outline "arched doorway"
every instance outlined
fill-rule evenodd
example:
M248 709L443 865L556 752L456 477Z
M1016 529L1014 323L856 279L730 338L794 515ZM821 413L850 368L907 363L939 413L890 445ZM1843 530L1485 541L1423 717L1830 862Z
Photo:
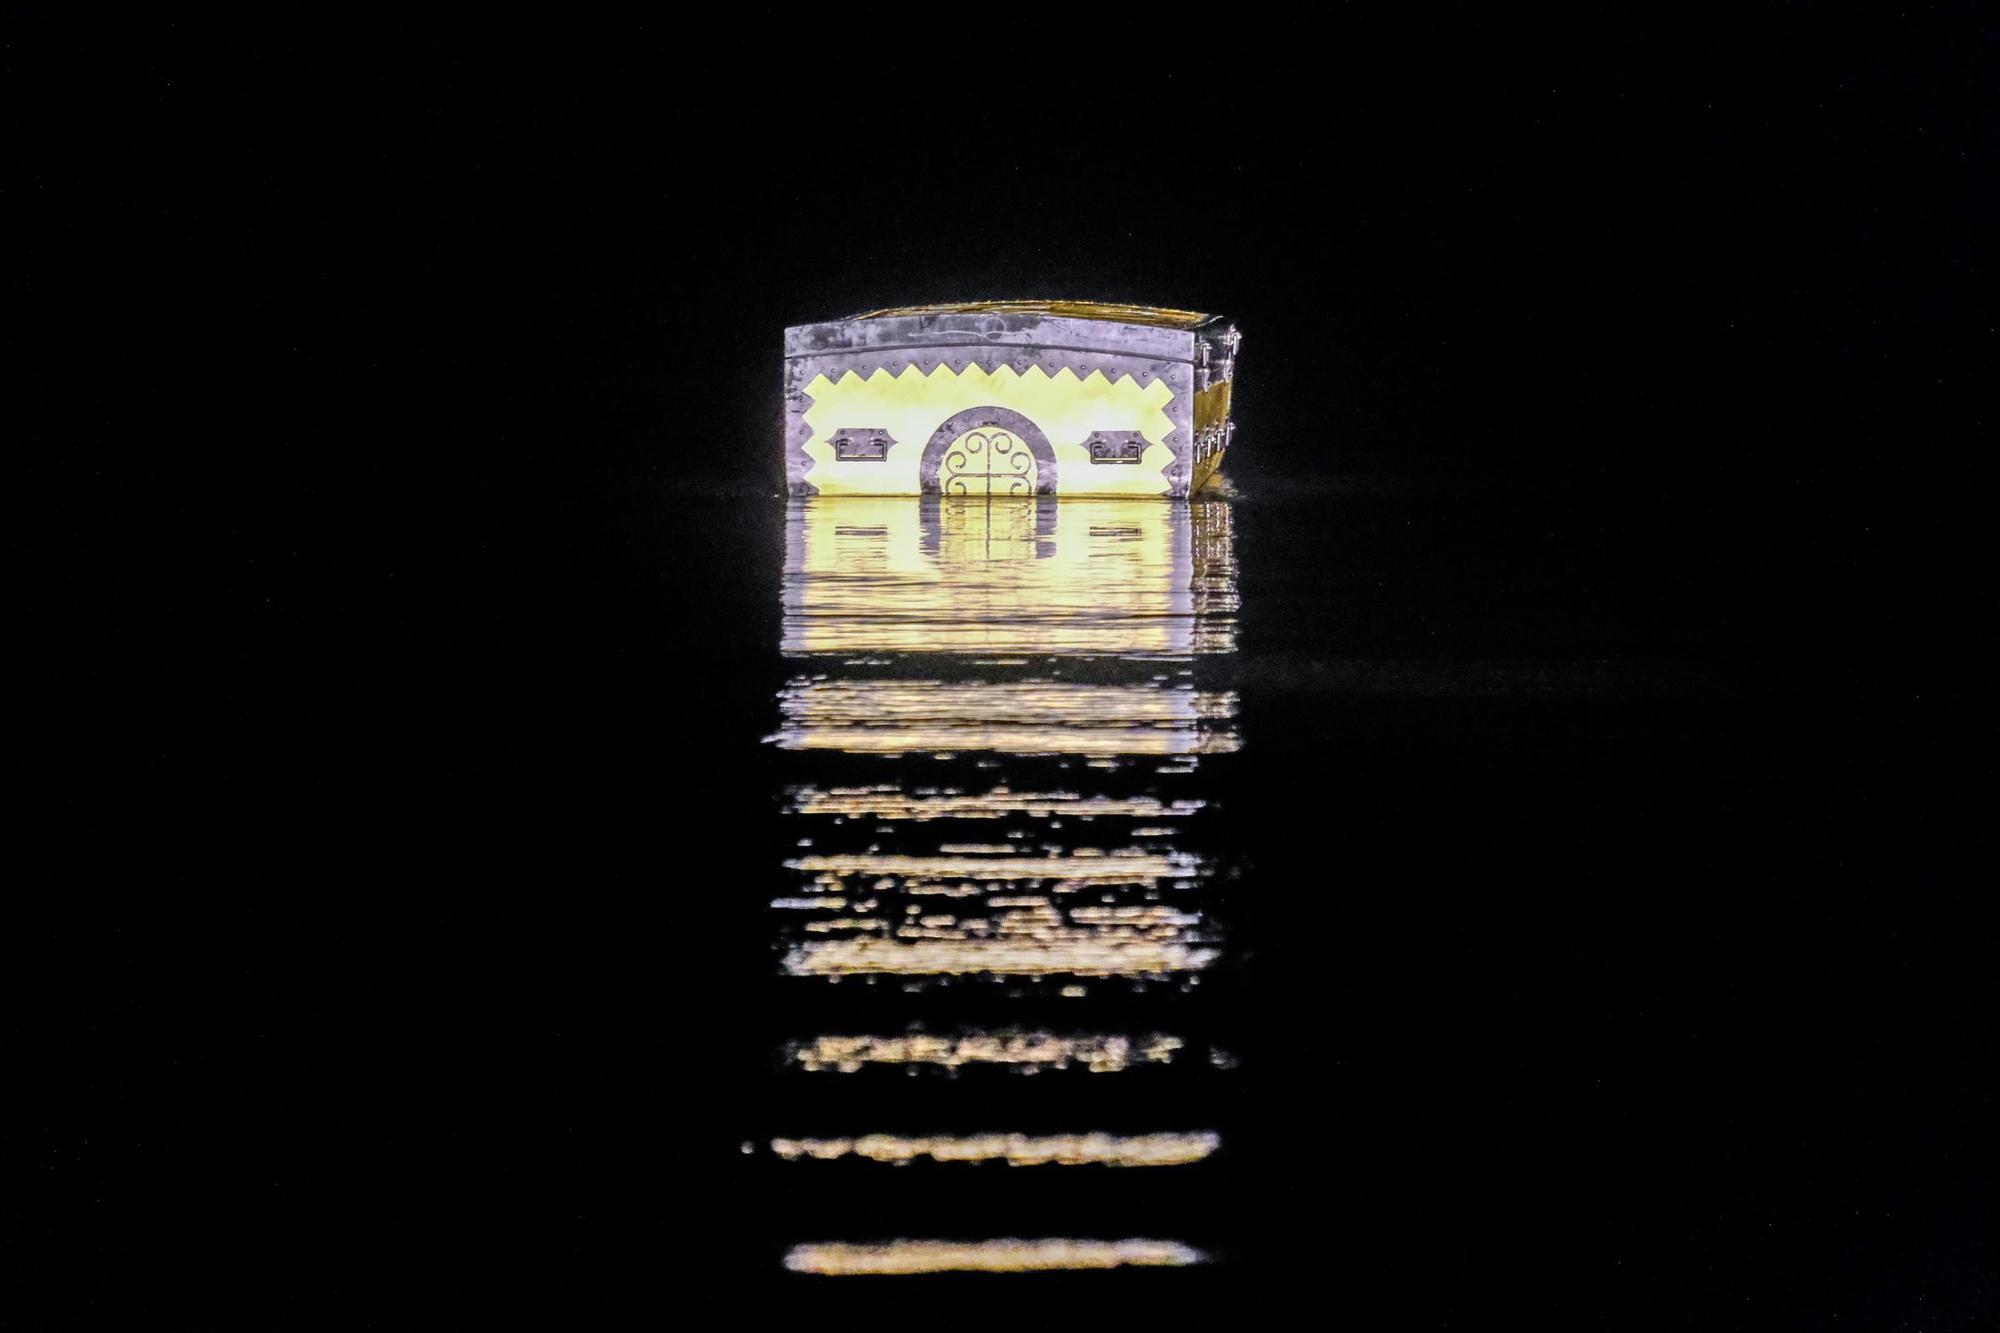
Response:
M920 483L924 492L967 498L998 498L1056 494L1057 486L1056 460L1045 436L1027 417L1007 409L988 406L960 412L939 426L928 442L920 462Z

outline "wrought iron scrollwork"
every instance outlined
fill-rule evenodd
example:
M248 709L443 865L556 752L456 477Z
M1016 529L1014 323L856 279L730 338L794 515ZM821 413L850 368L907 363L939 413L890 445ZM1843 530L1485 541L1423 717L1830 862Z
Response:
M1030 448L1010 431L997 427L980 427L959 436L944 452L940 474L940 490L947 495L1021 496L1035 493L1038 466Z

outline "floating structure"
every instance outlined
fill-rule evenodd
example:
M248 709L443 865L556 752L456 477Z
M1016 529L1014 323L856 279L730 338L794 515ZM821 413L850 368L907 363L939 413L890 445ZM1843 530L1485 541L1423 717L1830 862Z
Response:
M1009 496L1190 496L1212 483L1229 444L1231 390L1239 333L1227 318L1189 311L1090 302L991 301L888 309L785 330L786 474L794 494Z

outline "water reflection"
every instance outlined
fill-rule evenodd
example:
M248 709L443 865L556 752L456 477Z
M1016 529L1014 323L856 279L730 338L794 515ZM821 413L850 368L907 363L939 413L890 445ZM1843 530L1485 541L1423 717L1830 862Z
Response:
M1202 663L1235 652L1237 600L1228 504L1046 499L956 501L933 498L797 499L788 512L781 646L792 672L777 698L778 729L769 740L789 756L782 804L796 850L781 862L786 887L771 899L776 969L796 987L795 1031L777 1057L797 1075L893 1070L916 1078L1066 1071L1182 1078L1230 1065L1226 1054L1161 1022L1131 1026L1153 990L1188 997L1210 969L1229 965L1228 931L1213 909L1217 861L1200 834L1215 807L1202 767L1241 750L1236 697ZM1051 1083L1037 1125L912 1123L920 1103L886 1104L897 1125L842 1122L855 1112L812 1095L806 1079L776 1109L786 1129L764 1147L787 1170L871 1171L921 1162L947 1176L988 1166L1142 1166L1201 1171L1227 1146L1212 1128L1176 1122L1171 1097L1153 1104L1156 1123L1114 1133ZM1197 1263L1204 1256L1179 1241L977 1238L801 1240L786 1265L810 1273L1009 1271ZM1072 1005L1072 1023L965 1021L968 1001L987 1007ZM828 1003L856 985L869 997L860 1014ZM899 1229L924 1228L922 1209Z
M933 1274L957 1272L1010 1273L1095 1270L1125 1267L1180 1267L1204 1262L1202 1253L1180 1243L1151 1240L1108 1242L1003 1239L976 1243L925 1241L902 1241L871 1245L828 1243L795 1245L786 1256L786 1266L796 1272L836 1276Z
M975 685L960 680L938 679L917 681L812 679L795 682L779 697L785 725L777 743L793 749L829 749L886 754L995 751L1013 754L1066 754L1097 757L1226 753L1238 747L1232 728L1235 698L1155 681L1133 686L1056 680L987 680Z
M1095 1073L1121 1073L1138 1063L1171 1064L1187 1045L1180 1037L1155 1032L1135 1037L1098 1033L1067 1035L1044 1031L1001 1030L934 1034L918 1032L892 1036L822 1036L789 1044L787 1058L807 1071L857 1073L870 1067L928 1066L952 1071L971 1065L1005 1067L1025 1072L1066 1071L1075 1067Z
M798 501L788 518L782 649L787 655L900 653L1047 656L1182 657L1235 650L1235 584L1228 506L1217 501L1183 505L1101 499L957 501L933 497L850 498Z
M1014 1166L1051 1165L1100 1165L1122 1167L1183 1165L1206 1158L1219 1146L1219 1136L1205 1132L1190 1134L1163 1133L1129 1136L1103 1134L1032 1136L1022 1134L946 1135L915 1138L884 1134L865 1135L858 1139L774 1139L770 1149L783 1159L831 1161L853 1156L872 1161L902 1164L925 1158L938 1162L1002 1161Z

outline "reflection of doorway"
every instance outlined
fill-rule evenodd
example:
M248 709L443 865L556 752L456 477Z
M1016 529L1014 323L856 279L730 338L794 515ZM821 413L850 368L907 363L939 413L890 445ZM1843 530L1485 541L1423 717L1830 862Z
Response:
M997 492L966 495L926 495L919 504L919 540L922 553L948 567L976 561L1046 559L1054 553L1058 502L1051 495L1009 497Z
M950 496L985 499L1052 495L1057 492L1056 459L1046 438L1030 419L1009 409L991 406L962 411L940 425L927 443L919 466L922 491Z
M1042 553L1037 531L1038 503L1031 497L1008 499L998 492L984 496L976 493L961 499L949 491L939 506L939 557L946 566L998 560L1035 559Z
M997 426L981 426L965 432L948 445L941 461L939 479L941 492L948 496L1025 496L1035 493L1036 461L1025 443L1007 429Z

